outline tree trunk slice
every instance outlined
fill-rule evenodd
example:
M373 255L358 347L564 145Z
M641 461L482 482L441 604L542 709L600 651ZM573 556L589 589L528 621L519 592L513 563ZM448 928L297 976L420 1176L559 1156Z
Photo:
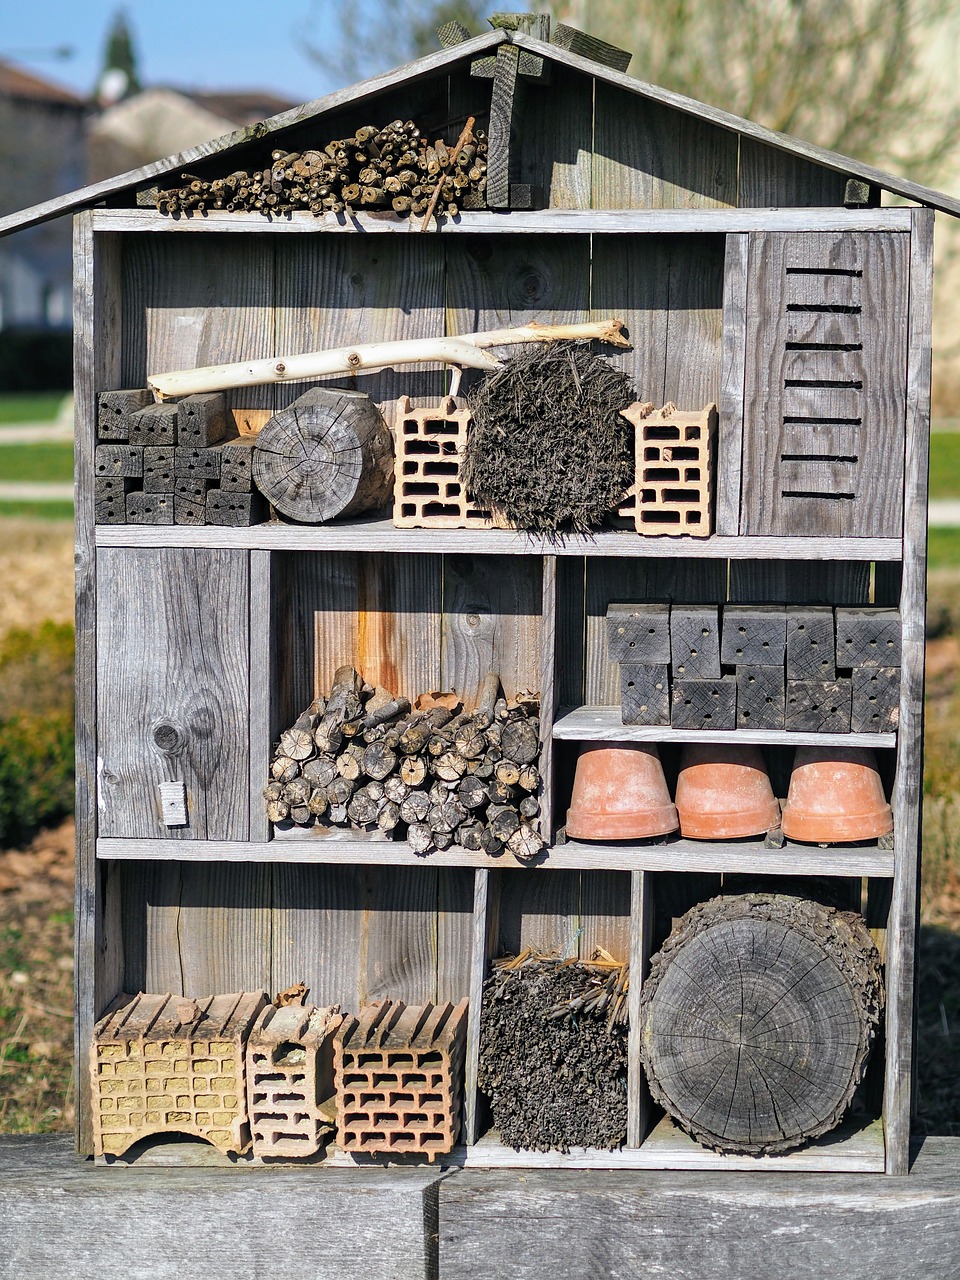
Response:
M391 436L381 415L369 396L362 393L314 387L266 423L255 444L252 475L258 488L281 514L305 523L322 523L338 516L349 516L384 506L392 495L394 463Z
M861 1081L880 1018L883 995L879 956L861 917L802 899L778 895L751 894L713 900L687 911L653 961L641 994L642 1055L652 1096L697 1141L718 1151L757 1154L784 1152L831 1130L839 1123Z

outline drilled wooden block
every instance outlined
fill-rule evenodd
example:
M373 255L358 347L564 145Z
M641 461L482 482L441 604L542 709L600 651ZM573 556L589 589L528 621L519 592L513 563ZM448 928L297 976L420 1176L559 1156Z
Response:
M620 680L622 723L627 724L668 726L670 722L670 691L669 666L665 664L646 664L620 663Z
M325 1144L334 1127L331 1112L334 1098L333 1039L343 1020L338 1007L321 1008L296 1004L280 1008L270 1005L263 1009L251 1031L246 1048L246 1083L253 1156L264 1158L312 1156Z
M786 674L788 679L832 681L836 679L834 610L828 607L796 606L787 608L786 657Z
M174 495L175 524L180 525L203 525L206 521L206 500L209 482L205 479L179 478L175 480Z
M674 680L671 692L671 724L674 728L689 729L735 729L736 723L737 683L731 675L714 680L702 679L688 679Z
M408 1006L398 1001L367 1006L358 1018L346 1016L334 1039L334 1068L337 1091L337 1142L347 1153L383 1155L409 1154L426 1156L431 1161L454 1147L460 1128L468 1000L453 1004Z
M211 525L235 527L246 527L260 522L266 517L266 506L265 501L259 492L244 493L212 488L207 491L206 502L206 522Z
M129 440L131 444L139 444L145 446L175 446L177 442L177 405L162 403L149 405L131 415L129 421Z
M741 728L770 729L783 729L785 722L785 679L783 667L763 666L739 666L736 672L737 698L736 725Z
M127 493L126 504L127 523L146 525L172 525L174 521L174 495L170 493L148 493L141 491Z
M895 732L899 723L900 671L898 667L881 668L873 667L863 667L852 670L852 692L851 731L856 732Z
M205 448L194 446L178 446L175 451L174 460L175 475L179 478L202 478L217 482L220 476L221 452L218 448Z
M174 446L144 448L143 456L143 489L148 492L173 492L175 488L174 461Z
M635 429L635 480L619 510L621 518L632 517L636 533L648 535L682 535L705 537L712 533L712 457L717 424L717 410L714 404L695 412L680 412L671 403L656 411L647 404L635 403L622 412Z
M129 441L129 420L131 415L153 403L153 397L149 389L133 389L100 392L97 398L98 403L97 426L98 438L103 441Z
M719 610L715 605L698 606L682 605L673 605L670 614L671 660L673 679L717 679L721 676Z
M241 1153L249 1145L250 1135L246 1104L244 1048L248 1034L267 999L262 991L194 999L168 995L119 995L95 1027L90 1054L94 1143L95 1154L119 1156L139 1139L165 1132L188 1134L207 1140L224 1153Z
M607 610L608 656L610 660L623 663L670 664L670 605L665 603L624 604L611 603Z
M721 662L730 665L775 666L784 667L786 628L786 611L782 606L768 605L759 606L727 605L723 611L721 645Z
M232 492L249 492L253 490L252 468L253 450L257 438L250 436L224 442L219 448L221 458L220 473L220 489Z
M899 667L901 663L901 626L899 613L896 609L842 608L836 608L836 666L843 668L866 667Z
M222 439L227 429L227 416L225 400L222 393L213 392L189 395L176 405L177 417L178 443L182 446L187 445L206 448Z
M483 528L503 527L490 512L469 500L460 478L461 461L472 417L468 407L458 407L456 400L449 396L438 406L415 409L409 397L402 397L397 401L394 430L396 456L393 520L396 527Z
M143 447L126 444L105 444L96 446L94 456L94 470L96 478L114 477L141 478L143 474L144 452Z
M851 722L852 689L850 679L826 682L810 681L787 681L786 694L785 728L789 730L844 733L850 731Z
M99 524L126 524L126 497L135 482L129 478L109 476L96 479L94 485L95 522Z

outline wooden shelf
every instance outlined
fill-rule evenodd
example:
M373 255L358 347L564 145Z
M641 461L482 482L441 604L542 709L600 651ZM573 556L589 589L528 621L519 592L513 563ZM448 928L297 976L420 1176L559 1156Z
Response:
M223 842L196 840L98 838L97 858L106 860L153 861L290 863L327 865L414 866L427 869L455 867L489 869L657 871L722 872L792 876L846 876L888 878L894 874L894 852L869 845L834 846L826 849L788 842L781 850L765 849L760 841L704 842L672 838L661 844L626 842L614 844L571 842L553 847L532 864L521 862L508 853L497 857L456 847L424 856L412 852L406 842L285 837L265 842Z
M583 706L562 709L554 725L553 734L555 739L579 741L606 740L663 743L746 743L771 746L833 746L891 748L896 747L896 733L820 733L780 730L688 730L662 726L623 725L619 706Z
M265 523L244 528L175 526L97 525L94 533L97 547L201 548L250 549L256 550L375 551L402 553L586 556L697 559L899 561L903 544L897 538L789 538L712 536L704 539L641 536L629 531L602 530L590 535L567 535L560 539L507 530L397 529L390 515L379 515L317 526Z

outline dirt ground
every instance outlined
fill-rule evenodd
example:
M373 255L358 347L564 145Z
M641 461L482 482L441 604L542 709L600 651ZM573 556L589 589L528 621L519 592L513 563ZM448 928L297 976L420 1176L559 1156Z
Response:
M74 616L74 555L72 522L4 518L0 522L0 582L3 586L0 596L0 638L14 628L31 627L45 620L60 622L72 621Z

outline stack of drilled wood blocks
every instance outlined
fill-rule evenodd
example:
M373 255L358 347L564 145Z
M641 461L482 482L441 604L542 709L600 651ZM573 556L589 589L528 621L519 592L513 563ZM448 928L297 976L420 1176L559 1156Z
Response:
M455 1004L408 1006L398 1000L370 1006L358 1018L347 1017L335 1038L335 1072L337 1088L338 1144L352 1154L423 1154L431 1159L452 1149L459 1134L466 1032L467 1000Z

